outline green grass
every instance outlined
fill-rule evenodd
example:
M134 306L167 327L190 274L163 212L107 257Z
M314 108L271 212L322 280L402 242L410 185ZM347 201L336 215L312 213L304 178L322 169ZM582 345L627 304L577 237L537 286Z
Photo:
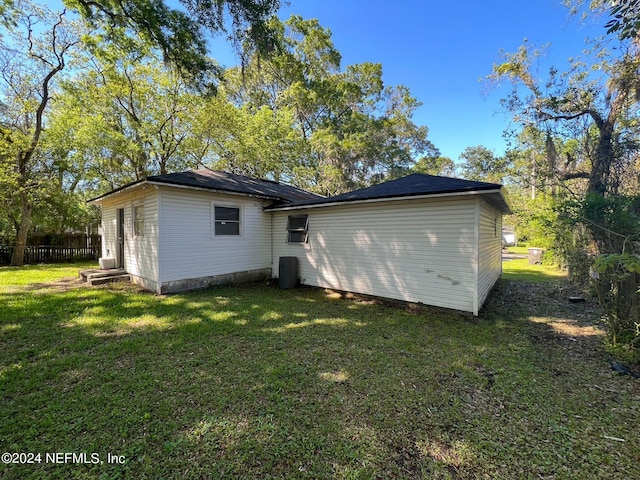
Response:
M123 284L92 289L70 285L28 286L30 274L37 283L57 275L52 269L0 270L0 452L41 453L41 464L0 464L1 478L313 478L577 478L640 478L637 446L640 441L637 380L612 375L592 328L562 333L560 312L553 310L549 295L530 295L541 300L544 316L532 316L524 310L528 302L515 295L517 282L501 281L479 319L437 309L409 309L344 299L319 289L303 288L287 292L263 283L162 297ZM46 463L46 452L97 453L102 464ZM125 457L124 465L106 463L108 453Z
M22 267L0 267L0 287L21 286L39 283L48 282L62 278L71 277L77 277L79 270L91 268L98 268L97 264L90 262L79 262L77 263L47 264L30 265Z
M526 246L513 246L507 248L507 252L513 254L522 254L527 255L528 253L528 247Z
M508 280L516 280L532 282L540 282L558 280L567 276L566 272L554 265L529 265L527 258L521 259L505 260L502 264L503 271L502 278Z

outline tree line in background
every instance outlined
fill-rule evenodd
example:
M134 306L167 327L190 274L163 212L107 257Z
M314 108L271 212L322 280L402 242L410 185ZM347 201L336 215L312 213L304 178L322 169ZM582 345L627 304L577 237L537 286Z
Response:
M411 118L420 104L404 86L384 86L381 64L365 63L343 67L330 33L316 21L294 16L284 22L271 15L279 2L255 1L255 12L246 0L227 0L225 12L213 8L216 18L202 22L203 8L211 2L183 1L192 16L165 8L162 2L144 0L87 2L68 0L69 9L56 12L27 0L1 0L4 32L0 39L0 232L15 243L13 264L20 265L27 235L33 228L52 229L82 225L92 213L84 204L84 200L149 175L164 174L202 166L284 182L327 195L334 194L406 174L419 156L437 157L439 153L427 138L427 127L416 125ZM224 69L203 55L194 22L220 32L231 12L231 33L242 65ZM134 22L149 8L160 9L146 15L139 25ZM165 22L179 22L166 32Z
M28 0L0 0L0 236L11 239L15 247L13 264L20 265L27 236L32 229L60 230L85 224L97 214L86 207L84 200L145 176L205 167L285 182L329 196L417 171L506 184L516 211L511 221L528 244L549 249L578 279L595 278L594 286L607 313L612 343L633 344L640 336L638 289L640 266L639 132L640 64L638 28L640 13L639 0L617 2L566 0L573 11L608 16L607 33L588 44L590 50L572 60L566 71L540 71L545 49L525 43L516 53L503 52L488 81L510 83L513 89L502 105L513 115L513 131L508 132L510 147L503 157L482 146L468 147L456 161L442 156L429 140L427 128L414 123L413 115L420 104L406 87L384 85L381 64L367 63L343 66L330 32L316 21L294 16L283 22L274 16L281 3L277 0L181 0L183 8L175 10L156 0L65 0L66 9L56 12ZM225 34L236 48L241 65L224 69L207 56L207 34Z
M567 266L574 279L591 285L603 308L610 342L613 346L634 347L640 340L640 306L638 291L640 280L640 130L640 38L636 27L640 19L640 1L626 0L618 2L567 0L566 4L577 13L587 12L591 15L606 15L608 31L601 38L585 41L586 51L576 53L565 72L552 67L545 72L538 66L544 63L544 48L525 43L514 53L504 52L488 79L493 82L508 82L513 86L510 94L502 103L512 115L516 130L510 133L511 146L501 167L515 203L515 219L521 234L537 246L548 248L558 261Z

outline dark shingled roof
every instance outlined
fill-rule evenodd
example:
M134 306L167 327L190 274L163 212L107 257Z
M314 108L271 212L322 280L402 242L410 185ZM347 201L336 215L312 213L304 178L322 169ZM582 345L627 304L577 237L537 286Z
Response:
M261 196L277 200L283 200L291 202L325 198L316 194L288 185L268 180L259 179L223 172L204 169L185 172L148 177L148 181L153 182L187 186L252 195Z
M292 186L271 181L205 169L147 177L146 182L156 184L162 184L261 197L276 201L265 210L271 210L312 207L362 201L445 194L451 194L471 192L482 193L483 191L490 192L487 199L508 214L510 209L507 197L501 191L501 185L497 184L422 174L412 174L405 177L358 190L331 197L323 197ZM90 201L96 201L123 190L145 182L141 180L124 186Z
M416 173L401 178L365 188L331 197L311 199L298 201L291 205L282 205L270 207L269 209L309 206L320 206L324 204L347 203L368 200L382 199L455 193L494 191L501 189L501 185L497 184Z
M146 182L154 184L162 184L188 187L223 192L256 196L286 203L301 201L317 200L325 198L313 193L288 185L272 181L259 179L207 169L200 169L191 171L146 177ZM124 186L92 200L97 200L125 189L145 182L141 180Z

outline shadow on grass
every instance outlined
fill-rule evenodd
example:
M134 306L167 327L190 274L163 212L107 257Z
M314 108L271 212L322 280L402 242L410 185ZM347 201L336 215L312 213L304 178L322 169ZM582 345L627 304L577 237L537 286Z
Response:
M84 478L137 476L152 478L264 477L289 478L445 478L487 476L494 478L549 476L561 471L589 474L607 468L608 445L589 432L613 429L620 421L620 409L613 415L611 393L575 387L594 382L593 372L556 374L563 352L531 343L531 330L520 314L510 315L507 304L494 316L477 319L446 311L426 309L414 313L373 303L331 298L321 289L306 288L286 292L267 285L220 288L162 298L124 285L106 288L32 291L28 294L0 293L0 417L0 433L5 451L84 452L125 455L125 465L0 465L2 477ZM634 473L633 441L618 446L614 472ZM637 410L625 410L625 424L637 425ZM616 409L623 408L631 396L622 391L615 400Z

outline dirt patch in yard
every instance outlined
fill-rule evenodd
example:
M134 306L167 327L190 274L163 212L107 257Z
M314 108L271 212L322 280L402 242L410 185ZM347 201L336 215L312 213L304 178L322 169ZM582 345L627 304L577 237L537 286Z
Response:
M28 285L12 287L8 287L5 291L6 293L27 292L31 292L45 290L65 291L85 287L87 284L80 277L75 276L73 277L69 277L61 278L55 281L32 283Z

